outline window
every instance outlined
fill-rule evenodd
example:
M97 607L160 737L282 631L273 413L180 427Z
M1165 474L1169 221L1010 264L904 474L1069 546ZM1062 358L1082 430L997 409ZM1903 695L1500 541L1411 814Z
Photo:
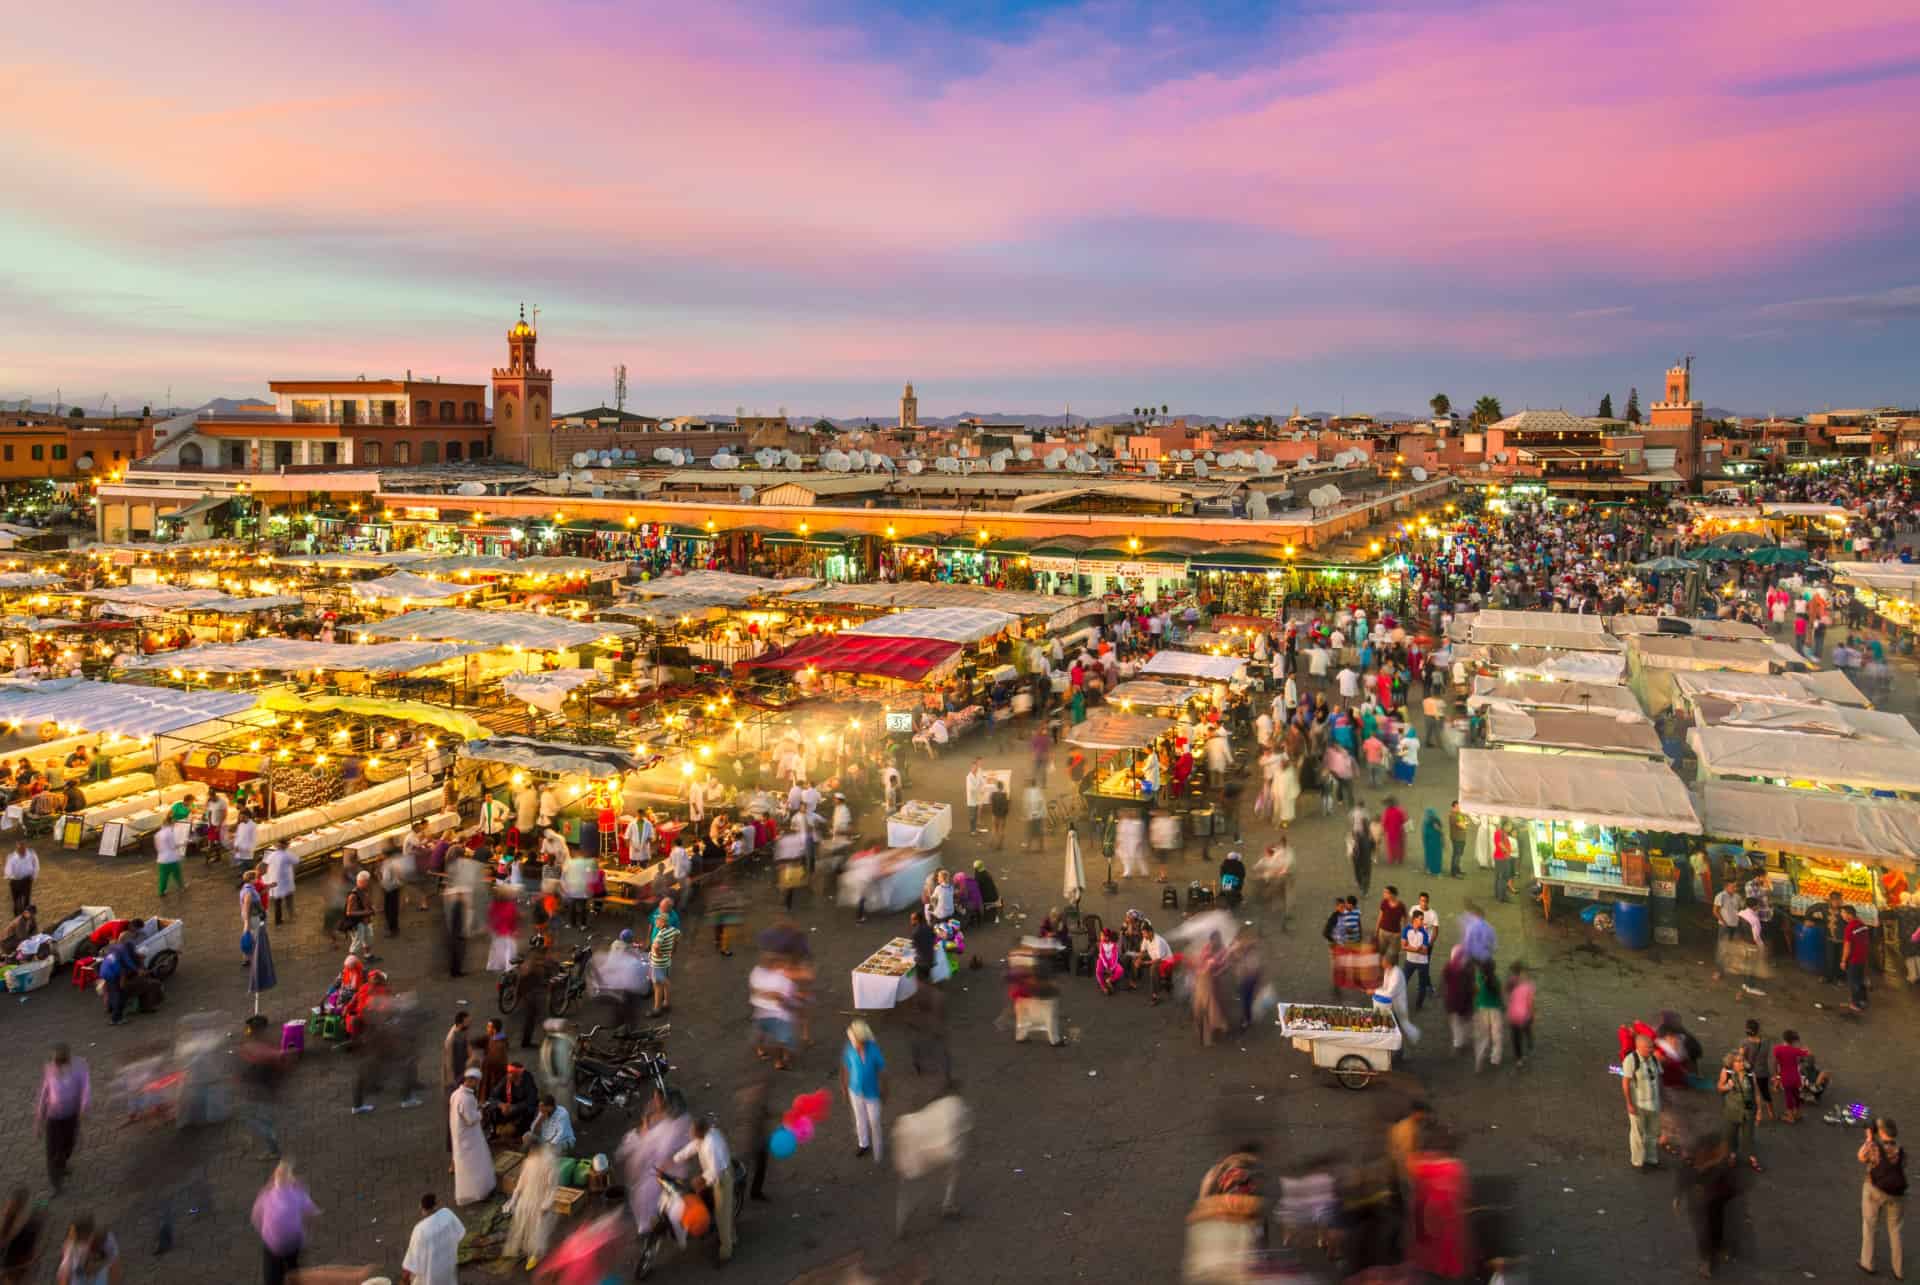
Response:
M440 459L438 442L433 441L421 442L420 453L420 462L424 465L431 465L438 464Z
M201 446L194 442L189 442L182 447L179 458L181 468L186 469L197 469L202 467L204 458Z
M381 445L377 442L367 442L362 444L361 451L363 462L369 465L378 466L381 462Z
M294 422L324 422L327 418L327 402L311 399L297 399L292 402L291 415Z
M487 457L488 452L486 442L479 440L470 442L468 454L470 460L481 460Z
M458 441L451 441L446 444L446 460L450 463L457 463L462 461L462 444Z
M394 400L383 400L379 405L380 423L391 425L398 423L398 413L399 403Z
M455 418L454 404L450 399L439 402L439 422L453 422Z
M294 445L290 442L275 442L274 447L274 463L276 467L288 467L294 465Z
M322 446L322 464L333 465L339 463L339 442L324 442Z
M339 413L338 422L345 424L355 424L359 422L359 403L355 401L341 401L339 405Z
M112 458L116 463L122 459L122 452L118 449L114 449L112 453Z
M45 457L45 445L37 443L31 446L31 458L35 461L42 461Z
M52 447L52 458L57 461L66 460L68 451L67 445L63 443L55 443Z
M404 466L410 463L411 452L409 443L403 441L394 444L393 457L393 464L400 466Z
M235 469L242 469L246 468L247 446L243 443L227 443L225 450L226 463L227 467Z
M13 462L15 447L11 444L4 445L4 453L3 458L5 462Z
M477 402L469 401L464 403L462 409L464 422L471 423L479 423L479 407Z
M428 400L423 399L415 401L414 422L419 423L430 421L431 417L431 404Z

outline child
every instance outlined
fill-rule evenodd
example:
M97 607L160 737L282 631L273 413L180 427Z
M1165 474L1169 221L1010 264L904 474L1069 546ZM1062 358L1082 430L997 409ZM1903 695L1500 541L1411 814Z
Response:
M1531 1034L1534 1012L1535 987L1523 963L1515 962L1510 966L1507 999L1507 1020L1516 1068L1524 1068L1533 1043Z
M1124 976L1120 960L1118 935L1111 929L1102 929L1097 950L1094 971L1095 980L1103 994L1112 996L1115 985Z
M1367 766L1369 782L1372 787L1379 788L1383 783L1387 750L1377 732L1369 735L1363 743L1362 750Z

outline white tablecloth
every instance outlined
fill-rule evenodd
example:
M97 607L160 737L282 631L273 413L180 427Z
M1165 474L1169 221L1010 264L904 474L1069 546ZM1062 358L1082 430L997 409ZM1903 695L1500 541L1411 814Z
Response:
M906 807L887 818L888 846L898 848L908 847L930 850L941 845L951 832L953 810L950 804L922 804L917 806L931 810L924 822L905 818ZM910 801L907 807L912 808L915 804Z
M862 972L857 967L851 974L853 1000L855 1009L870 1010L892 1008L916 992L918 984L911 972L896 977ZM911 961L913 948L907 938L895 938L870 956L869 961L893 954ZM937 983L951 977L951 968L945 951L935 948L932 980Z
M411 827L405 825L384 830L377 834L349 842L343 846L359 861L364 862L378 855L390 845L397 847L403 840ZM459 819L457 812L443 811L424 818L427 835L431 837L457 827Z

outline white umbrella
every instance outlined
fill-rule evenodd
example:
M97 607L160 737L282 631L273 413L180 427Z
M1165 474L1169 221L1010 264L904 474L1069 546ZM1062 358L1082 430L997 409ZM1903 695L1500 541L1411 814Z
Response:
M1086 884L1079 842L1076 829L1069 827L1065 860L1063 896L1067 902L1077 904L1083 895Z

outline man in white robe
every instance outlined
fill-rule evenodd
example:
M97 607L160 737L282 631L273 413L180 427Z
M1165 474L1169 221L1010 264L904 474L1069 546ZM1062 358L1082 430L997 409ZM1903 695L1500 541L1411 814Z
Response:
M450 1101L450 1122L453 1139L455 1177L455 1205L467 1205L484 1199L494 1191L496 1176L482 1121L483 1117L477 1093L482 1076L480 1068L470 1067L465 1072L462 1086L454 1092Z
M401 1276L402 1285L459 1285L458 1251L465 1232L465 1226L452 1210L438 1206L436 1198L430 1193L421 1198L422 1217L413 1227L403 1262Z

